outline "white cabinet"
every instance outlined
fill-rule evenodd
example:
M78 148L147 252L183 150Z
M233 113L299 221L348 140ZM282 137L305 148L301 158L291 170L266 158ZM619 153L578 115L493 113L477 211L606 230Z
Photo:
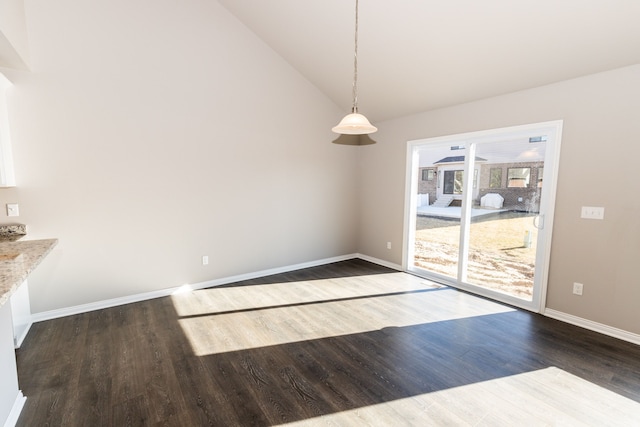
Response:
M4 293L0 295L0 425L5 427L14 426L24 405L26 398L19 389L15 348L19 346L27 334L32 322L31 317L28 282L24 279L32 271L57 243L57 239L40 240L7 242L2 244L0 248L0 255L5 264L0 275L0 290Z
M0 414L0 425L10 426L15 424L26 399L20 390L18 384L16 359L13 341L13 328L12 321L11 304L0 305Z
M19 348L27 334L32 324L31 315L29 293L27 280L25 280L18 288L10 298L11 312L12 310L13 330L14 344L15 348Z
M16 355L14 348L18 348L31 326L31 317L28 286L26 280L11 296L8 302L0 306L0 425L9 426L15 425L26 399L19 387L17 373Z
M7 102L6 93L8 89L12 84L5 76L0 73L0 187L10 187L15 186L15 181L12 150L11 147L11 139L9 129L9 122L7 108Z

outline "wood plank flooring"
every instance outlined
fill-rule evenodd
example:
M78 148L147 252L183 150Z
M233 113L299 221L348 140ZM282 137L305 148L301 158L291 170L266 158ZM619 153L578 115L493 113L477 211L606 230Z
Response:
M17 355L20 386L27 398L18 426L161 426L385 425L640 425L640 347L632 344L477 297L360 260L354 260L77 315L35 324Z

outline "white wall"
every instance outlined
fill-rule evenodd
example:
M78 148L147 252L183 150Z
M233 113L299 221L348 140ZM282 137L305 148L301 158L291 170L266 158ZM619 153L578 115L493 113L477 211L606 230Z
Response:
M378 124L377 144L360 150L361 169L362 193L359 252L395 263L402 262L406 141L501 127L563 119L564 123L547 301L547 307L558 311L636 334L640 334L640 313L637 309L640 293L637 265L640 255L640 185L636 168L621 166L640 157L640 65L629 67L472 103L411 116ZM583 220L579 219L581 206L605 206L605 221ZM584 295L580 297L571 294L573 281L584 283ZM386 250L386 241L392 241L392 250Z
M335 137L329 128L342 117L339 109L215 1L117 0L96 2L32 0L26 6L33 72L10 72L15 86L9 95L17 189L0 191L0 203L20 202L20 222L28 224L29 239L59 237L59 244L29 280L34 313L351 253L356 251L357 172L354 167L358 148L330 144ZM210 265L201 266L201 255L209 255Z
M0 0L0 67L11 67L21 69L27 69L29 66L29 49L24 6L24 0Z

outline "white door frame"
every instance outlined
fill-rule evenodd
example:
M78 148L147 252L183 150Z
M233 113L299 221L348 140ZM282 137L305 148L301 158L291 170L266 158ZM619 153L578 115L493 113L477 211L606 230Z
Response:
M405 194L405 206L402 267L406 272L417 273L413 267L414 249L415 234L418 187L419 149L427 145L431 146L456 145L461 142L474 142L478 143L490 141L510 140L519 136L529 136L533 134L547 135L545 154L545 162L540 210L543 215L540 219L545 232L540 232L536 256L536 269L535 278L540 282L535 286L532 302L473 286L468 286L456 280L442 276L435 279L448 285L471 291L487 297L532 311L543 313L546 306L547 283L551 248L553 222L563 120L552 121L494 129L430 138L408 141L407 146ZM472 179L473 174L467 174L467 180ZM471 157L467 152L467 163ZM462 229L461 235L469 231Z

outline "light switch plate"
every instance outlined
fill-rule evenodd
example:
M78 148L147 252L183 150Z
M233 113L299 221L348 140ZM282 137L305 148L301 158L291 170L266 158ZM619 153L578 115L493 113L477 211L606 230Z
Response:
M595 207L583 206L582 209L581 214L581 218L588 219L594 219L603 220L604 218L604 207Z

